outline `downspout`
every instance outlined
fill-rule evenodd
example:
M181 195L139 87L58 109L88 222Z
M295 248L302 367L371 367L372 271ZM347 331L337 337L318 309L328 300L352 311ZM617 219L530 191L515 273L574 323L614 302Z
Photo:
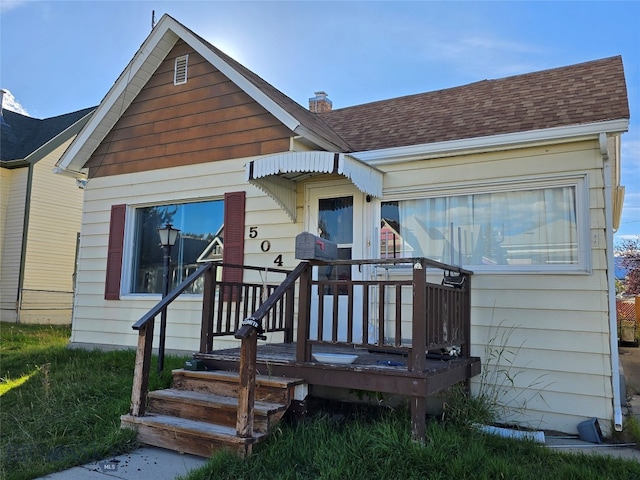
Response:
M616 301L614 275L613 242L613 218L611 164L608 150L607 137L606 133L600 133L599 140L600 151L603 160L604 190L605 222L606 252L607 266L608 300L610 327L610 341L613 399L614 421L614 427L616 431L622 431L623 422L622 418L620 380L619 355L617 336L617 324Z
M25 203L23 219L22 240L20 259L18 285L16 304L16 313L17 315L16 322L20 324L20 315L22 307L22 295L24 284L24 277L26 261L26 255L29 225L32 186L33 178L33 172L34 166L33 162L28 162L28 173L25 197Z

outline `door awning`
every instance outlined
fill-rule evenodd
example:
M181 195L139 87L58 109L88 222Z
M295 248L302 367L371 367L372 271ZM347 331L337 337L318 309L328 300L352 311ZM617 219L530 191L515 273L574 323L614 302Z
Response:
M362 162L347 154L330 152L311 151L307 152L287 152L268 156L249 162L246 166L246 178L248 182L259 188L280 205L294 222L296 221L296 206L297 182L315 176L325 174L338 174L350 179L355 186L363 193L380 198L382 194L383 184L383 172Z

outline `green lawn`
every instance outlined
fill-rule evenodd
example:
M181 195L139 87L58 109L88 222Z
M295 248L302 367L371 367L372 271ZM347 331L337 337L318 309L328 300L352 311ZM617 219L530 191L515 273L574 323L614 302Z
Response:
M235 479L266 480L347 479L351 480L466 479L525 479L640 480L640 463L615 459L608 457L557 453L541 445L482 434L467 427L446 424L434 419L427 423L427 440L424 446L410 441L409 420L408 412L390 412L373 421L369 417L337 423L327 416L319 416L306 423L295 425L285 425L276 431L266 444L258 445L250 459L240 459L231 455L217 455L204 467L189 474L187 480L230 480Z
M13 480L28 479L132 450L137 446L131 431L120 429L120 415L128 413L135 355L133 351L95 352L66 349L71 330L67 327L35 326L0 323L0 477ZM165 372L182 365L183 359L167 358ZM151 380L155 387L168 382L169 376L166 372L162 378L153 375Z
M410 442L409 415L403 411L389 411L373 418L371 414L350 416L339 421L325 413L303 423L281 423L267 442L256 447L254 455L246 460L219 453L202 469L192 473L188 480L221 479L353 479L374 480L498 478L517 479L640 479L640 463L601 457L588 457L557 453L540 446L483 435L454 420L445 423L432 418L427 424L427 443L423 446ZM129 451L137 447L131 431L119 429L120 415L128 412L134 361L133 351L93 352L66 349L70 329L64 327L30 326L0 323L0 478L10 480L29 479ZM184 358L168 357L165 362L165 373L160 377L153 372L150 381L152 389L169 385L171 369L183 366Z

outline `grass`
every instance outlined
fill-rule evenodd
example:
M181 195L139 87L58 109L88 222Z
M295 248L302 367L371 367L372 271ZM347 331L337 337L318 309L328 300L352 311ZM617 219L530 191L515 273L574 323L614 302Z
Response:
M352 480L399 479L537 479L579 478L584 480L623 479L640 479L640 463L601 456L580 455L554 452L539 444L511 440L484 434L463 425L455 425L432 419L427 424L427 440L424 446L411 442L409 414L405 411L388 412L375 420L368 417L357 418L343 423L335 422L328 416L318 416L303 424L283 424L266 443L257 446L252 457L240 459L231 454L218 453L203 467L184 477L188 480L263 479L267 480L348 479Z
M640 478L640 463L599 456L586 456L557 453L535 444L484 435L466 426L468 419L482 419L487 413L486 406L473 402L467 405L459 399L450 405L445 421L433 419L427 423L427 441L424 446L411 442L409 414L404 411L386 411L376 415L357 413L339 421L329 414L319 415L303 423L284 422L277 427L267 442L256 446L254 455L244 460L223 452L214 455L206 466L188 476L189 480L222 479L400 479L503 478L544 480L548 478L623 479ZM11 480L29 479L129 451L137 446L131 431L119 429L119 417L129 409L134 354L130 351L107 352L71 350L66 348L70 329L62 327L29 326L1 323L0 328L1 379L0 384L0 478ZM169 371L183 364L185 358L167 357L164 375L151 374L151 388L161 388L169 384Z
M0 323L0 477L9 480L30 479L67 468L129 451L137 446L131 430L120 430L120 416L129 410L135 352L122 350L110 352L75 350L66 348L70 334L69 327L25 325ZM183 364L184 359L169 357L165 359L165 371L162 376L152 375L150 381L153 389L168 384L170 370Z

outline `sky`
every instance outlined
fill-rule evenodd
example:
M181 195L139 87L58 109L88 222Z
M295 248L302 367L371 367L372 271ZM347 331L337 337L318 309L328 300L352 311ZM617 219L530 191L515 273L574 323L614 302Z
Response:
M315 91L326 91L335 108L435 90L619 55L623 58L631 113L629 131L622 136L622 183L626 188L624 211L615 242L640 235L640 26L640 1L560 1L446 2L424 1L405 2L305 1L58 1L0 0L0 88L7 90L4 107L38 118L46 118L98 105L150 32L154 10L156 22L165 12L231 56L305 107Z

